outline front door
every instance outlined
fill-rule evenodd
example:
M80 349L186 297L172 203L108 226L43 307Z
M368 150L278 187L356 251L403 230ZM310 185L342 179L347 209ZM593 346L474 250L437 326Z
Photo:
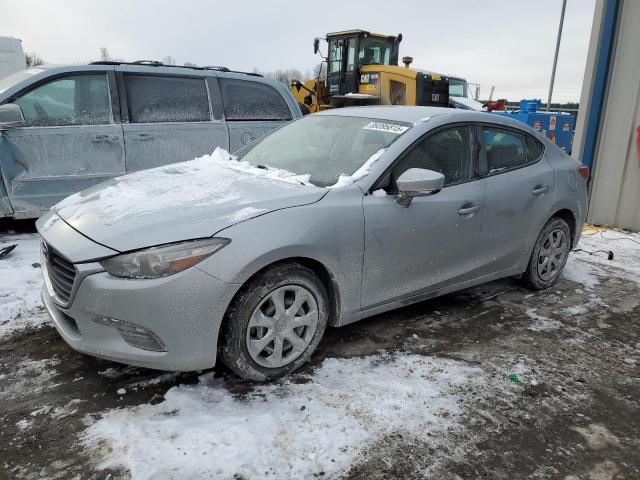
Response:
M122 127L112 114L112 97L116 95L111 75L106 72L86 74L74 74L58 77L19 95L14 101L22 109L25 119L25 126L3 132L0 147L2 154L2 174L7 192L16 217L30 217L37 216L65 197L111 177L124 173L124 147Z
M356 58L356 49L357 37L353 36L347 37L330 38L329 42L329 54L327 78L328 97L336 95L345 95L348 93L357 93L357 86L358 76Z
M481 246L481 273L489 274L515 267L529 252L529 248L546 221L553 203L556 180L556 172L543 151L542 144L529 135L518 131L489 126L484 126L482 138L484 143L482 159L483 170L486 174L487 188L485 220L483 228Z
M407 152L393 168L386 194L366 195L363 200L365 223L365 247L362 292L362 308L366 309L391 301L434 290L464 281L477 276L477 246L481 230L484 201L484 180L477 178L472 167L475 161L471 154L470 127L466 125L445 128L430 134ZM394 201L395 181L408 168L424 168L442 173L445 177L445 188L431 196L414 198L409 208L402 208Z
M123 120L123 126L126 148L126 171L130 172L188 160L212 153L216 147L229 148L227 130L223 121L213 116L204 76L152 75L126 72L122 74L121 88L125 91L126 99Z

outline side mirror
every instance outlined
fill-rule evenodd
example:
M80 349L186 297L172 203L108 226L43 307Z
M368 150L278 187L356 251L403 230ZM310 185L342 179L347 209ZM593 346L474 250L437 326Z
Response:
M320 39L316 38L314 40L314 54L317 54L319 50L319 40Z
M401 174L396 181L397 190L396 201L401 207L405 208L409 206L414 197L419 197L433 195L443 188L445 180L444 174L426 169L414 168L410 168Z
M18 105L12 103L8 103L0 106L0 131L6 130L17 127L21 127L25 125L25 121L23 113L21 109Z

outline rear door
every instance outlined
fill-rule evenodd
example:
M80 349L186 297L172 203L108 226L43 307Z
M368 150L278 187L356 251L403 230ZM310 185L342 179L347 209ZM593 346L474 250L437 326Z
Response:
M221 117L213 114L221 109L213 108L212 101L220 103L218 98L210 98L208 85L205 76L192 76L161 74L131 71L118 72L120 91L123 92L121 106L123 113L123 126L126 150L126 171L130 172L191 159L209 154L217 147L229 148L227 129Z
M229 134L230 151L234 152L292 119L293 115L287 103L281 94L269 84L251 78L243 79L219 76L218 80L224 106L224 112Z
M483 145L481 152L481 171L486 177L487 187L485 217L479 249L482 253L481 262L481 274L489 274L515 267L528 253L529 247L546 221L552 207L556 183L556 172L544 152L544 147L540 142L524 132L486 124L480 131L480 138Z
M3 154L2 171L7 192L16 217L30 217L37 216L68 195L89 187L108 178L124 173L124 147L122 127L120 123L114 72L94 71L57 75L19 93L12 101L22 108L25 119L25 126L3 132L2 147Z

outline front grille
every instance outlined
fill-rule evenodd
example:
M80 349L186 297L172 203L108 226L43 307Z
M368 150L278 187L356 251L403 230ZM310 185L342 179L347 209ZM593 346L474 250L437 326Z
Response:
M47 243L43 242L42 247L43 251L43 255L46 261L50 281L55 292L61 301L68 302L71 295L76 275L76 270L72 263L67 260L51 247Z

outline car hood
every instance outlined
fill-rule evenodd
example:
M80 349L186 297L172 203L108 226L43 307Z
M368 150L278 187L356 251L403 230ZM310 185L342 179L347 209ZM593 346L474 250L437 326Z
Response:
M308 176L298 176L282 170L256 168L234 159L224 150L217 149L212 155L118 177L71 196L54 206L55 212L74 229L98 243L120 252L184 240L208 237L229 226L272 211L317 202L328 190L308 184Z

